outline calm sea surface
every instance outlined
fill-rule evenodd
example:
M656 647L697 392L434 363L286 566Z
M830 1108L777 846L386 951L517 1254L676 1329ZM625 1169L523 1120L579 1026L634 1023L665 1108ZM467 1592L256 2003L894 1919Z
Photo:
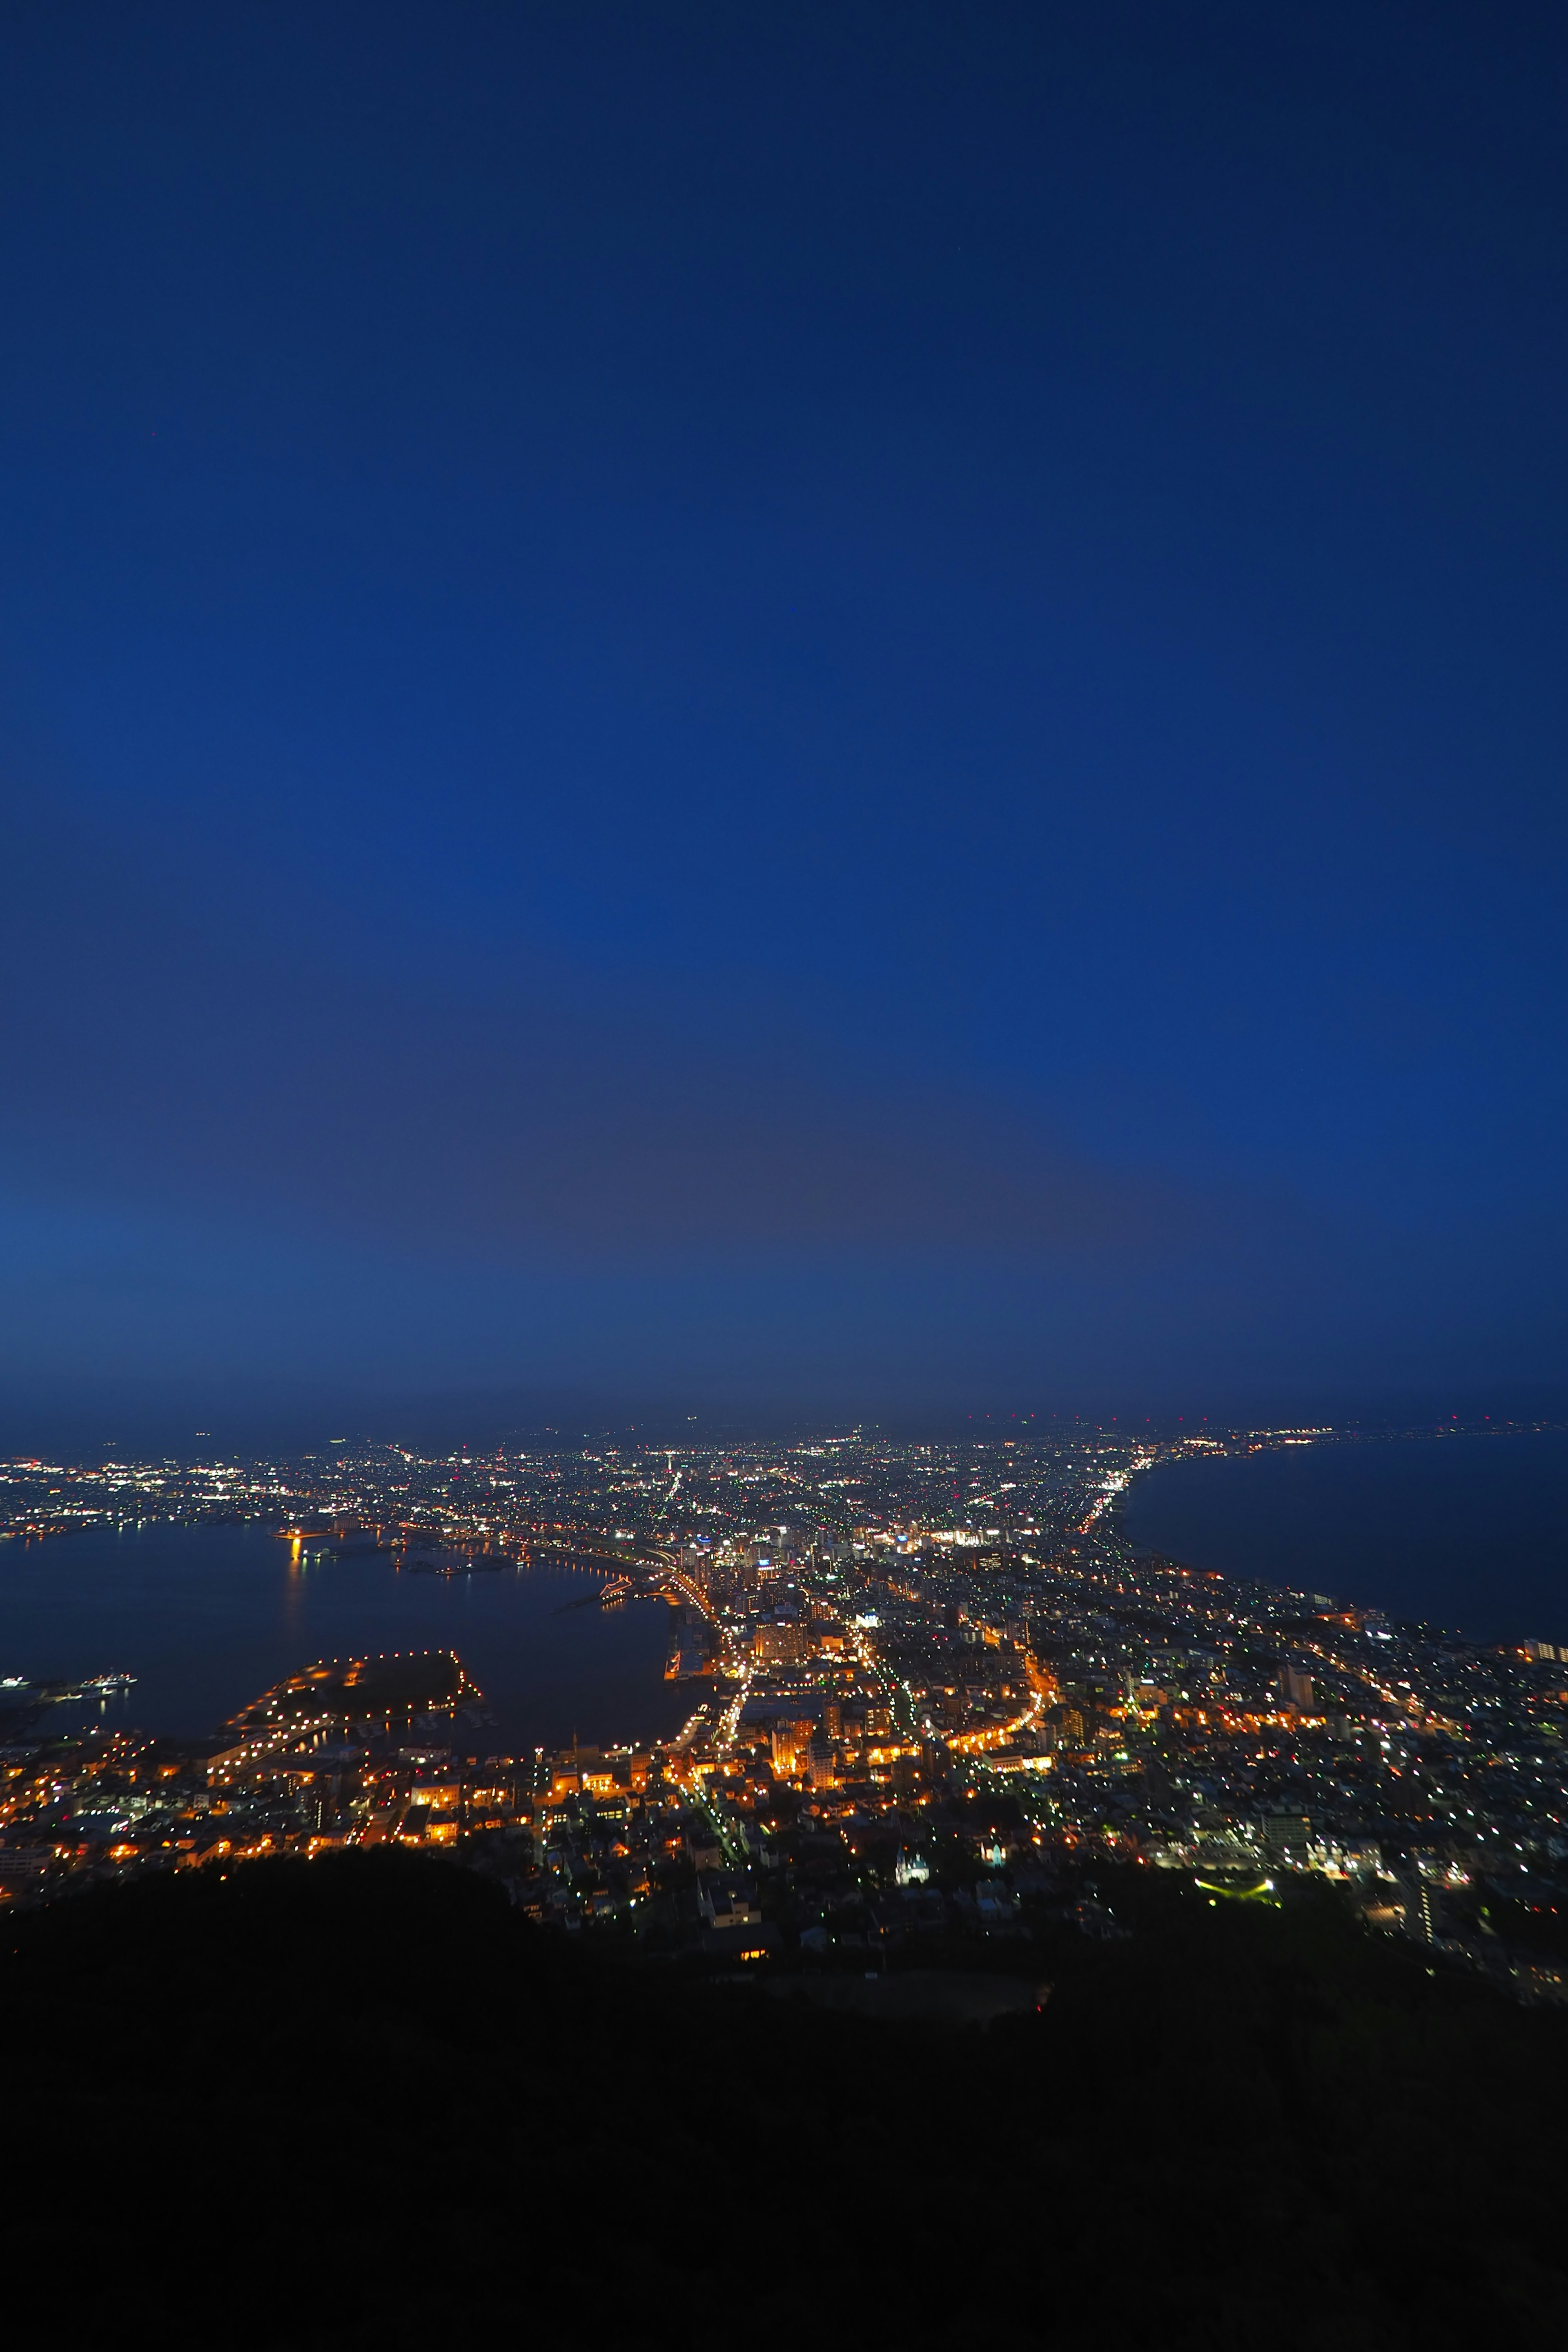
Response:
M290 1545L258 1526L148 1527L91 1532L30 1543L0 1542L0 1672L56 1680L120 1670L138 1678L125 1699L110 1702L110 1719L155 1733L204 1736L282 1676L319 1659L422 1648L453 1648L481 1688L496 1726L482 1735L486 1752L521 1754L535 1745L670 1737L692 1706L690 1690L664 1681L669 1618L664 1602L637 1601L611 1611L565 1605L592 1596L601 1579L566 1570L500 1570L448 1578L398 1571L385 1557L292 1564ZM64 1709L44 1717L46 1730L68 1728Z
M1538 1636L1568 1643L1568 1432L1552 1432L1293 1446L1246 1456L1163 1465L1131 1488L1119 1522L1126 1536L1192 1565L1325 1592L1495 1641Z

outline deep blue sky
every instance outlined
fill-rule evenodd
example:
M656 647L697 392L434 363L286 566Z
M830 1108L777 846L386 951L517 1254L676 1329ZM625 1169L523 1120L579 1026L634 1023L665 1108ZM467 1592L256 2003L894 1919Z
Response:
M1483 5L79 5L0 18L0 761L3 764L0 1388L300 1381L370 1388L509 1383L819 1403L1112 1399L1183 1406L1563 1375L1568 1278L1563 1227L1568 19Z

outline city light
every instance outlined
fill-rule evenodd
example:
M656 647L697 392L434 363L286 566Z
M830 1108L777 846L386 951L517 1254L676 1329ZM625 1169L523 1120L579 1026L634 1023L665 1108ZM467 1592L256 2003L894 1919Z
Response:
M883 1950L942 1924L1011 1934L1042 1870L1098 1853L1188 1874L1205 1902L1277 1901L1290 1874L1315 1875L1363 1905L1368 1918L1467 1950L1473 1887L1568 1852L1568 1806L1555 1742L1568 1702L1555 1640L1490 1649L1385 1622L1354 1601L1220 1576L1132 1549L1114 1509L1140 1475L1179 1454L1328 1441L1329 1432L1289 1430L1132 1443L1110 1433L904 1446L862 1432L780 1445L503 1449L483 1461L345 1444L307 1463L0 1465L0 1533L28 1545L86 1525L155 1521L251 1517L283 1535L289 1576L377 1557L397 1576L572 1567L600 1612L661 1599L672 1627L668 1675L695 1699L675 1735L637 1748L605 1724L600 1745L502 1759L471 1752L483 1696L451 1651L398 1652L304 1664L197 1748L144 1740L125 1727L137 1685L128 1671L54 1685L0 1680L0 1713L20 1737L0 1790L0 1896L28 1903L90 1877L390 1843L458 1853L543 1919L689 1942L752 1964L788 1939L855 1937ZM62 1745L46 1737L53 1710L92 1702L119 1713ZM810 1915L806 1889L837 1874L840 1927ZM943 1836L988 1877L930 1859Z

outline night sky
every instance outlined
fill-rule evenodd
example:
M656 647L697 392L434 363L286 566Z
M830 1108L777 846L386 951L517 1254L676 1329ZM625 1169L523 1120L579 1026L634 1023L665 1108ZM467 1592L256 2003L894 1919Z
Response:
M73 5L0 17L0 1389L7 1398L508 1388L830 1411L1067 1404L1193 1412L1563 1375L1568 473L1568 18L1484 5Z

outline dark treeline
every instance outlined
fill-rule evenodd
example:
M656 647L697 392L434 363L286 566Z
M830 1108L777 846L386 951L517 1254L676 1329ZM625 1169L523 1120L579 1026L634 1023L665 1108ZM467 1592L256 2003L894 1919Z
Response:
M1071 2343L1107 2329L1163 2347L1520 2350L1568 2341L1567 2168L1560 2126L1568 2083L1568 2016L1526 2010L1359 1928L1329 1895L1305 1889L1282 1910L1220 1903L1150 1873L1100 1882L1131 1936L1095 1943L1066 1925L1013 1953L1055 1989L1042 2011L966 2029L875 2023L664 1967L631 1966L523 1922L481 1878L428 1859L386 1853L156 1880L10 1920L0 1944L7 2113L3 2267L12 2326L60 2336L321 2352L571 2336L599 2342Z

